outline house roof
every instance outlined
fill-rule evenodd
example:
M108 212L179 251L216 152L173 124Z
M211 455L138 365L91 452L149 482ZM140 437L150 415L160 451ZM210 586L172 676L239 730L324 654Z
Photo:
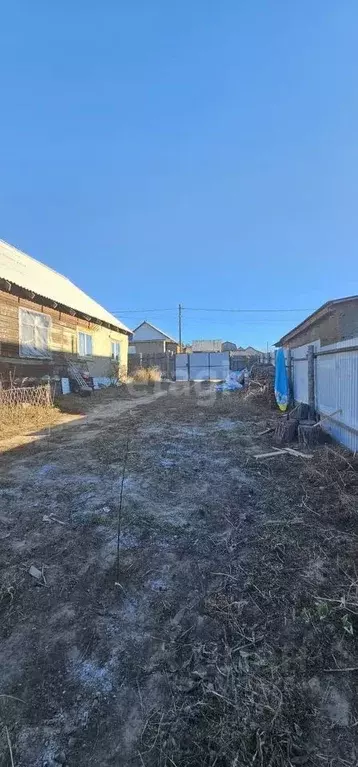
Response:
M330 300L321 306L285 335L277 342L275 344L276 347L283 346L301 332L303 331L323 317L327 315L335 306L353 301L358 301L358 295L354 295L352 296L345 297L338 299Z
M146 320L142 322L135 328L134 328L132 332L132 333L134 337L135 332L144 325L146 325L152 328L158 333L162 335L164 339L176 344L178 343L177 341L165 333L159 328Z
M0 239L0 278L47 299L87 316L95 320L99 320L127 333L132 332L114 316L76 286L66 277L44 264L5 242Z
M239 346L241 347L237 347L236 351L232 352L233 355L240 356L255 356L261 353L260 351L251 346L246 347L246 348Z

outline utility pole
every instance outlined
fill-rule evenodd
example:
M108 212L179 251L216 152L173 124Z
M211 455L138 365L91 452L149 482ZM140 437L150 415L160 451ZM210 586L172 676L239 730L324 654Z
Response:
M178 309L178 320L179 340L179 350L181 353L182 349L182 306L183 305L179 304Z

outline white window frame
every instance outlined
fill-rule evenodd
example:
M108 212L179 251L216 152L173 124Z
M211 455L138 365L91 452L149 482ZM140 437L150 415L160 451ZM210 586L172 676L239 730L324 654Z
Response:
M51 316L43 312L41 312L25 307L19 307L18 321L19 333L19 356L22 358L47 359L51 359L51 351L50 347L52 324L52 320ZM30 351L29 344L22 340L22 330L23 318L25 317L25 313L33 315L47 321L47 348L41 349L40 347L36 347L36 338L34 338L34 343L32 347L33 351ZM36 331L36 326L34 326L34 330Z
M111 340L111 360L115 362L120 362L121 355L121 351L120 342L115 340ZM118 347L118 351L114 353L113 348L114 346Z
M93 356L93 338L92 334L82 330L80 332L78 329L77 338L78 357L82 359L91 359ZM82 335L91 339L91 353L89 354L86 353L83 355L80 350L80 336Z

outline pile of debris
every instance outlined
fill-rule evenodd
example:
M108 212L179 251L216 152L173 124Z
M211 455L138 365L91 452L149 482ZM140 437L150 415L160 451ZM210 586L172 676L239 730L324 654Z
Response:
M274 391L275 369L272 364L255 363L250 369L247 389L245 395L245 399L253 399L262 401L262 403L271 407L276 404Z

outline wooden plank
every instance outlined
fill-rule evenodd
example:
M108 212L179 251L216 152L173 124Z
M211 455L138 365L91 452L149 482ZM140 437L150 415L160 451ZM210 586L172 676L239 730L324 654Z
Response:
M287 451L283 449L281 450L278 449L274 452L273 452L257 454L253 456L255 459L268 458L275 457L281 454L282 455L286 454Z
M307 454L291 448L285 448L285 452L286 452L294 456L295 456L307 459L312 459L313 457L313 455L311 454Z

